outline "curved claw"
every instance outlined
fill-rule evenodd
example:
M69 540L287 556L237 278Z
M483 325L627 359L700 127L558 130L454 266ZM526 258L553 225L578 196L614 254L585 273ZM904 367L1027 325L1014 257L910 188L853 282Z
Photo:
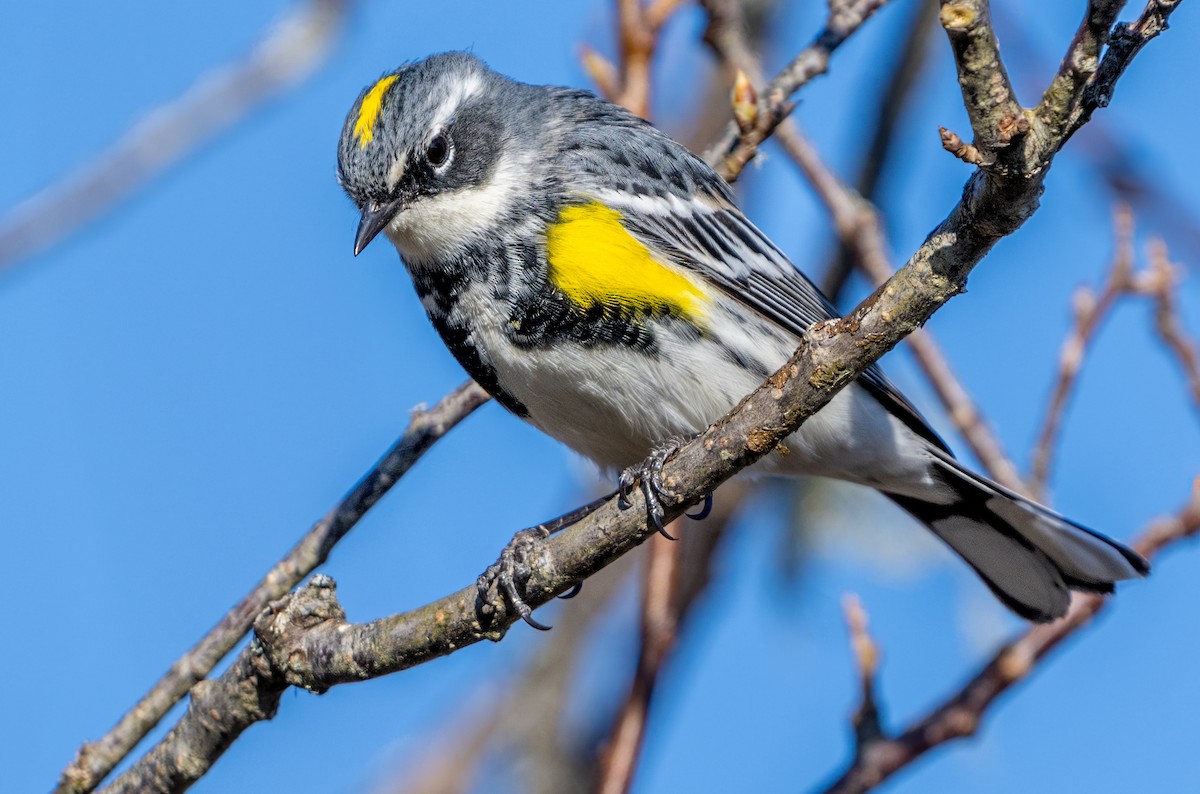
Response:
M542 631L550 631L553 627L541 623L532 618L531 614L520 614L521 619L528 625L537 630Z
M673 541L679 539L666 531L663 521L663 508L659 496L662 486L655 482L657 478L650 473L643 473L640 478L641 488L647 507L649 521L658 533L669 540Z
M627 510L631 505L629 496L635 486L639 486L645 500L648 523L662 536L671 540L678 539L665 530L663 520L664 516L663 497L678 502L678 496L664 485L662 478L662 468L666 460L677 451L683 442L677 439L669 441L653 450L648 458L641 465L628 468L621 473L618 490L618 508Z
M703 505L699 511L695 513L686 513L685 515L694 520L703 520L709 516L713 507L713 497L712 493L707 493L705 497Z
M632 506L629 497L631 492L636 483L636 476L630 469L622 471L618 482L617 495L617 504L619 509L625 510Z
M564 600L570 599L576 597L581 592L583 585L583 581L578 581L573 584L569 590L559 595L558 598Z
M518 591L515 581L502 578L500 582L501 587L510 605L524 622L533 628L542 631L548 631L552 628L535 620L532 616L532 610L525 602L522 596Z

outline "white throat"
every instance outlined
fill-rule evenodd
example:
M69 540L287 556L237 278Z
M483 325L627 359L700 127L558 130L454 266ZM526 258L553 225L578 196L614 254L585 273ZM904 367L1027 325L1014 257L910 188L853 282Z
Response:
M521 184L520 169L510 156L500 158L486 182L434 196L421 198L397 214L384 231L408 264L435 262L461 250L475 240L497 234L504 214Z

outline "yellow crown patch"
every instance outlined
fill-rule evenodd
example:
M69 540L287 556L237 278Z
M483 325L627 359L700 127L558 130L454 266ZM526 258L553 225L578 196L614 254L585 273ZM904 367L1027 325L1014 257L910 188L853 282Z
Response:
M399 78L393 74L384 77L374 84L364 97L360 106L354 129L354 135L362 149L374 139L374 130L381 112L383 96L390 86Z

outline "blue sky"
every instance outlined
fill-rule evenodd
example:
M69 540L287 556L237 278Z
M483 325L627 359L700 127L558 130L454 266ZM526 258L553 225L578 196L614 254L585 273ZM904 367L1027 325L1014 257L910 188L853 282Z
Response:
M362 3L332 59L308 82L267 105L110 214L0 281L0 519L8 560L10 652L0 662L0 789L47 790L82 740L100 736L367 468L403 428L411 405L435 400L465 378L428 325L395 253L384 244L351 258L356 213L333 181L335 146L344 114L362 86L400 62L445 49L470 48L505 74L527 81L588 86L577 57L581 42L611 52L610 3ZM812 555L795 583L779 577L779 547L791 519L787 492L772 488L739 523L658 701L638 790L810 790L847 760L854 685L839 605L845 591L860 594L885 653L881 688L888 724L901 725L943 697L1020 624L1003 613L970 574L897 513L855 491L821 489L821 508L808 509ZM991 714L980 737L927 759L891 784L893 792L1174 789L1200 772L1194 753L1200 584L1194 545L1165 554L1149 582L1127 586L1097 629L1079 636ZM1 18L1 211L88 161L147 113L251 46L290 3L101 3L9 4ZM366 620L420 605L474 580L514 531L580 502L587 470L558 445L490 404L453 433L340 545L326 567L352 620ZM1039 425L1076 286L1099 282L1111 252L1111 199L1080 136L1054 166L1040 213L983 261L969 288L929 323L968 387L1022 466ZM1146 305L1122 306L1101 332L1065 427L1053 496L1059 510L1122 539L1182 502L1200 463L1200 428L1178 372L1156 342ZM519 626L502 645L482 645L398 676L336 689L323 697L288 692L276 720L250 729L196 791L365 790L410 761L436 726L496 675L517 669L548 640ZM1200 213L1200 181L1185 142L1198 123L1189 51L1196 32L1193 9L1183 7L1169 32L1140 56L1099 121L1127 144L1137 166L1172 193L1172 212ZM954 204L969 169L939 149L937 125L967 131L945 41L936 40L881 198L897 258L905 257ZM835 57L832 74L807 88L796 116L837 169L852 169L878 85L911 4L898 1ZM785 157L772 148L744 180L744 208L802 267L826 261L828 222ZM1083 3L1034 4L1003 2L1001 42L1025 38L1024 58L1009 64L1018 86L1040 86L1075 25ZM681 132L709 59L697 42L704 19L689 9L671 25L658 63L657 121ZM767 63L776 68L817 30L821 3L781 15ZM963 448L902 350L884 364L958 449ZM580 691L617 679L633 643L614 617L612 663ZM1200 289L1191 277L1180 294L1193 336L1200 327ZM1173 228L1171 216L1138 217L1139 243ZM1169 236L1190 277L1200 252ZM320 755L295 750L317 726L322 732Z

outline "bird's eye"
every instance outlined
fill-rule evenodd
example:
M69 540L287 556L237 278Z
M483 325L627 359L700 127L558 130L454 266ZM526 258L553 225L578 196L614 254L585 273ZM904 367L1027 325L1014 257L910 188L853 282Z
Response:
M438 133L429 143L426 152L426 158L429 163L436 167L443 165L448 158L450 147L449 141L444 133Z

